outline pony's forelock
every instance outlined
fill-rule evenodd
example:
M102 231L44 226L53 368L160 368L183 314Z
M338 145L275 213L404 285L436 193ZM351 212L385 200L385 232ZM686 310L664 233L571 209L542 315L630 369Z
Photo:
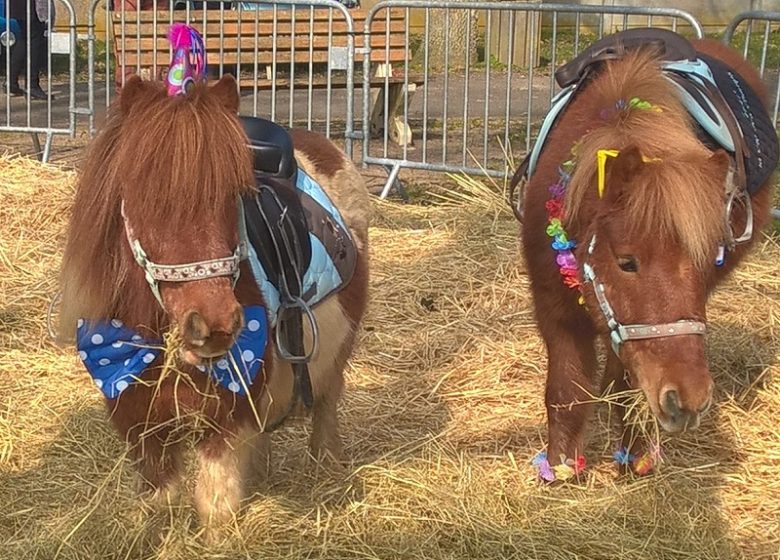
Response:
M658 60L650 53L638 52L606 64L602 74L590 86L590 97L601 124L586 134L576 147L577 164L566 193L567 221L576 220L595 191L598 177L597 152L604 149L622 150L634 145L649 161L632 180L625 197L624 218L638 238L650 237L684 246L696 266L702 267L723 236L723 199L715 194L714 188L722 188L723 180L709 164L710 152L697 138L689 115L678 99L674 88L661 73ZM652 109L632 108L614 112L604 120L603 109L614 107L619 100L629 100L637 96L652 105Z
M67 339L79 317L103 317L119 312L122 306L140 305L139 301L149 301L150 293L131 294L125 282L130 265L119 244L125 243L124 224L120 214L120 203L124 200L126 211L144 221L146 228L164 224L168 228L195 220L223 219L230 204L234 209L237 197L253 185L252 169L245 136L236 117L228 111L216 94L210 95L206 85L197 85L186 97L166 97L164 86L158 83L145 83L131 104L115 103L109 110L104 127L89 148L79 182L68 232L61 275L63 297L60 323ZM152 299L148 310L150 315L158 312Z

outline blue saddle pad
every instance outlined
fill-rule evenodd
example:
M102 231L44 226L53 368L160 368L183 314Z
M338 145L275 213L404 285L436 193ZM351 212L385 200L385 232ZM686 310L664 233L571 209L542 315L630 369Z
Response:
M722 62L699 52L699 58L707 63L712 72L715 83L734 115L740 128L747 152L745 159L746 186L749 193L754 194L765 183L777 166L779 149L777 132L773 121L757 94L745 81L742 77Z
M329 295L339 291L351 280L356 265L357 251L347 225L339 211L319 184L302 169L298 167L294 184L278 181L276 193L285 196L269 200L253 196L244 202L249 242L249 262L259 288L267 305L271 324L275 326L281 302L280 284L282 275L290 276L296 274L293 270L279 270L279 263L275 256L277 247L284 247L284 251L299 255L298 261L301 284L301 298L308 306L313 307ZM280 232L280 216L285 216L294 231ZM285 269L289 269L290 258L284 258ZM268 179L259 178L258 182L271 184Z

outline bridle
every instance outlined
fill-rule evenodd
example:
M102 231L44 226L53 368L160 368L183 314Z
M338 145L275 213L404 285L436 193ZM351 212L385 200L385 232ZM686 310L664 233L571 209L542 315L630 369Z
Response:
M674 322L655 324L632 324L624 325L617 320L615 313L606 296L604 284L598 280L593 266L587 262L587 257L593 254L596 243L596 236L594 233L588 246L586 258L583 263L583 276L586 283L591 283L599 306L607 322L612 350L620 357L620 348L623 343L634 340L643 340L686 335L704 335L706 331L706 323L690 319L685 319Z
M123 200L121 204L121 213L124 223L126 236L135 260L144 272L146 280L161 308L165 308L160 292L160 282L189 282L225 276L231 277L234 289L240 275L240 263L248 257L246 226L242 199L238 197L239 242L232 255L226 257L173 265L155 263L149 259L139 240L135 235L125 212Z

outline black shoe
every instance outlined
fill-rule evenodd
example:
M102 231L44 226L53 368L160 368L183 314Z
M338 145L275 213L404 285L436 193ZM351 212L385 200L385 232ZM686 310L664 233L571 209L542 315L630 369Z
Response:
M32 99L43 100L49 99L47 93L42 90L39 86L34 86L29 89L29 94ZM52 94L51 98L54 99L54 97Z
M6 93L10 93L12 97L13 96L23 96L27 93L17 84L9 86L10 85L6 84L4 89Z

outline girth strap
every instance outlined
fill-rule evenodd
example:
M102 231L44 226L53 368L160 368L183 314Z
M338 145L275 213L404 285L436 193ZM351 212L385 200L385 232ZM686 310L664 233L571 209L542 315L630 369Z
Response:
M261 262L268 263L277 276L277 284L280 295L280 307L278 312L276 330L276 344L282 359L291 363L294 376L294 402L300 399L308 409L313 406L313 393L308 365L316 350L318 339L317 327L312 311L303 298L303 276L310 258L310 247L307 239L300 239L301 232L308 232L306 225L293 222L297 219L305 220L302 213L287 211L289 206L298 200L293 186L284 181L265 178L257 186L257 193L247 199L251 201L251 207L246 201L248 214L260 220L247 219L247 231L250 239L258 239L267 231L267 242L257 244L256 249ZM304 315L310 324L313 338L312 349L307 353L304 347Z

